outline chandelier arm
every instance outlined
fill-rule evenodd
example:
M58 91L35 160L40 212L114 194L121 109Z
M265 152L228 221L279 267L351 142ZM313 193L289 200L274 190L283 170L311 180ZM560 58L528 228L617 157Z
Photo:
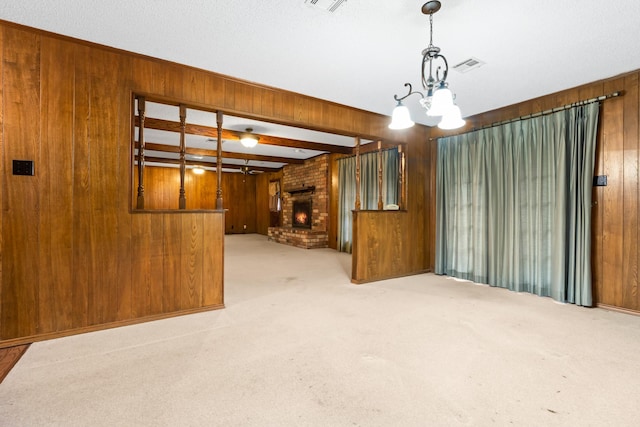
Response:
M422 92L412 90L412 85L409 83L405 83L404 86L407 87L408 85L409 90L407 94L406 95L402 97L398 97L398 94L394 95L394 99L398 102L400 102L408 97L413 94L419 94L423 99L424 97L424 96Z
M443 76L444 77L440 78L439 73L440 67L436 72L436 77L439 83L440 82L446 82L446 81L448 74L449 69L448 64L448 62L444 56L440 54L436 54L435 58L441 58L443 61L445 65Z

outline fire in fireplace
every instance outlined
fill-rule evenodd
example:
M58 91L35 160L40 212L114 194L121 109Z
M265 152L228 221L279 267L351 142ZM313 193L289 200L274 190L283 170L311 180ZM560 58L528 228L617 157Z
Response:
M311 200L293 200L293 208L292 227L301 228L311 228L312 222L311 223L312 215L312 207Z

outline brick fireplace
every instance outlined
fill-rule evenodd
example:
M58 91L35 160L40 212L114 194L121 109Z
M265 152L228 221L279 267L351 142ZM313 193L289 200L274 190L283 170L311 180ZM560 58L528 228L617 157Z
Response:
M321 155L306 161L301 165L288 165L283 168L283 192L282 196L283 216L283 227L268 227L268 240L307 249L328 247L327 223L328 219L328 175L329 155Z

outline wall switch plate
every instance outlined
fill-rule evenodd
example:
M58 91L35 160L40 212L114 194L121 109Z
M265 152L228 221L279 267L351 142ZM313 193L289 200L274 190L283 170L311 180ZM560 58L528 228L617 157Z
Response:
M13 175L19 175L34 176L34 162L30 160L13 160Z
M594 186L607 186L607 176L605 175L601 175L599 176L595 176L594 179Z

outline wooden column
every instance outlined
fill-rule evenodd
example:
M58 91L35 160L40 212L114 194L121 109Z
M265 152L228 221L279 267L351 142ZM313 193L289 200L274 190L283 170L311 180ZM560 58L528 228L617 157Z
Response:
M398 204L400 209L406 210L406 205L405 207L406 199L406 159L405 150L403 145L398 145L399 165L399 190Z
M138 181L137 196L136 209L144 209L144 178L145 156L145 140L144 136L145 116L146 115L145 108L145 97L137 97L138 103L139 130L138 161Z
M383 210L383 170L382 149L382 141L378 139L378 210Z
M223 113L219 110L216 115L217 123L217 152L216 159L217 163L216 170L217 179L216 202L216 210L223 210L222 185L222 135Z
M179 208L180 209L186 209L185 181L186 167L186 107L182 103L179 107L180 111L180 180Z
M355 137L356 147L355 145L356 153L356 189L355 208L356 212L361 209L360 188L360 184L361 180L360 179L361 167L360 160L361 162L360 155L360 137Z

